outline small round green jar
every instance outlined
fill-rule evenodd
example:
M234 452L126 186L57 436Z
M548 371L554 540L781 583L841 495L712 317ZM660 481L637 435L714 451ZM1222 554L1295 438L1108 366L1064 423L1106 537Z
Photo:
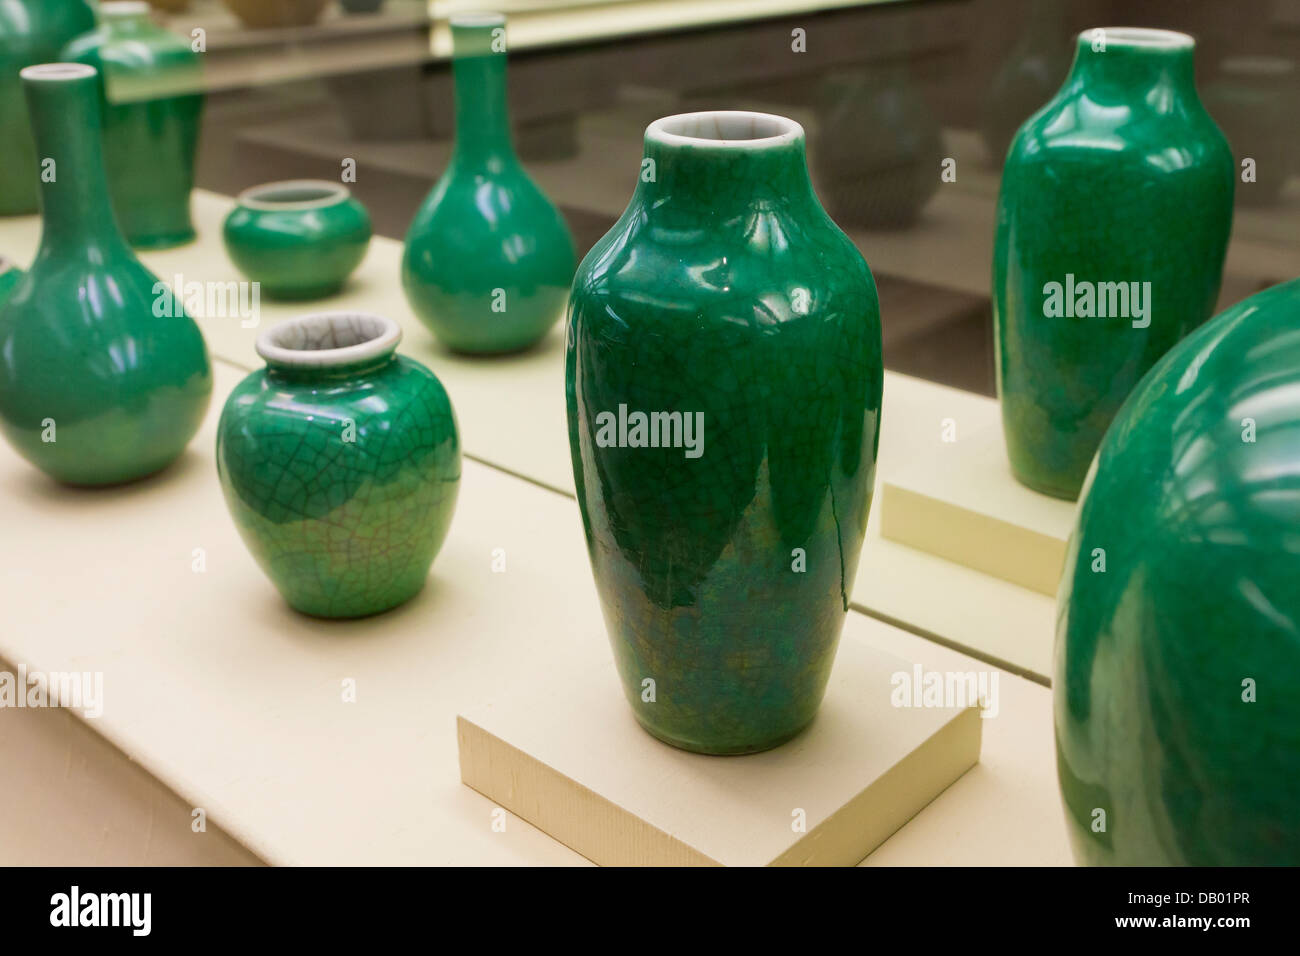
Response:
M372 235L372 223L366 208L342 184L315 180L299 180L267 184L244 191L237 199L237 207L227 216L223 232L227 252L238 269L251 280L259 283L263 293L274 299L303 301L322 298L338 293L366 255Z
M257 348L268 367L245 378L227 399L218 428L217 471L231 514L249 550L291 606L307 615L350 619L378 613L404 603L420 591L452 521L461 473L459 440L452 404L438 379L420 362L395 354L402 330L391 318L353 313L321 313L281 322L259 336Z

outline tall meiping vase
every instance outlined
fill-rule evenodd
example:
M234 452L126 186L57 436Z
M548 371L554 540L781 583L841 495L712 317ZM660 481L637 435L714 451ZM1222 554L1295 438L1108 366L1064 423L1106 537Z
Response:
M195 239L190 207L204 100L201 56L188 41L153 24L147 5L136 2L105 2L100 5L101 27L68 45L61 58L98 68L103 82L104 149L114 210L123 232L134 247L150 249L172 247Z
M622 218L585 258L574 281L567 332L566 378L571 454L594 575L622 683L636 717L651 734L675 746L704 753L734 754L765 750L793 737L813 719L824 693L849 601L872 495L883 386L881 327L875 282L860 253L825 213L808 181L803 128L783 117L745 112L707 112L663 118L648 127L638 186Z
M179 456L198 428L209 403L213 382L207 351L198 327L180 308L178 298L138 261L116 224L109 200L101 144L98 76L93 68L76 63L28 67L23 74L37 145L48 169L41 179L42 238L34 262L0 309L0 429L20 454L57 480L80 485L110 484L142 477L165 467Z
M447 348L468 353L496 353L520 350L538 342L562 316L575 264L574 243L560 214L525 171L514 150L510 134L506 95L505 17L494 14L469 14L452 17L456 111L455 147L448 168L419 211L408 233L402 269L403 287L414 312Z
M23 68L57 59L60 50L71 39L94 28L94 13L84 0L3 0L0 4L0 216L36 213L38 206L38 181L37 158L20 77Z
M1211 315L1218 292L1232 217L1234 169L1229 145L1199 100L1194 81L1192 38L1180 33L1134 28L1109 28L1081 33L1072 70L1059 93L1020 128L1008 152L998 206L993 276L998 382L1008 454L1015 476L1029 487L1062 498L1075 499L1104 432L1128 394L1159 357Z

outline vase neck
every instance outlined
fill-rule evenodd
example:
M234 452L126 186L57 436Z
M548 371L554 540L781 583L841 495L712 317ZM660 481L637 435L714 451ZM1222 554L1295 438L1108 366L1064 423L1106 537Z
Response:
M1066 87L1086 92L1090 98L1100 102L1146 103L1157 110L1166 108L1179 97L1195 97L1194 40L1186 34L1163 30L1135 28L1098 28L1085 31L1078 36L1075 59Z
M87 252L111 245L127 248L112 211L103 154L99 78L94 67L63 63L30 67L21 71L38 155L41 211L43 219L42 251L66 247Z
M514 152L509 123L506 71L505 17L494 14L475 14L455 17L451 20L456 117L454 161L472 164L513 161Z
M807 168L804 130L796 121L763 113L719 111L670 116L652 123L645 134L645 154L633 203L657 216L689 217L693 216L726 217L757 208L818 206Z

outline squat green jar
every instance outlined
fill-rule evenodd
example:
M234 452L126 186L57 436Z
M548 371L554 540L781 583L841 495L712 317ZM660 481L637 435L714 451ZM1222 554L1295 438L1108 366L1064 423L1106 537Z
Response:
M224 223L223 236L228 255L242 274L260 284L261 291L271 298L290 301L317 300L339 292L364 259L372 237L372 222L366 209L343 184L312 180L295 180L262 185L243 192Z
M20 71L25 67L57 60L64 45L75 37L94 29L95 19L92 9L84 0L4 0L0 5L0 172L0 217L37 213L39 176L37 157Z
M204 102L201 54L194 52L189 42L153 24L147 2L101 2L99 29L70 43L64 50L63 59L97 67L103 80L104 145L114 212L127 240L136 248L159 249L187 243L196 238L190 208Z
M567 331L566 382L571 453L590 558L619 673L636 718L652 735L681 748L709 754L741 754L772 748L799 733L816 715L831 670L861 549L872 495L883 387L881 327L875 282L860 253L824 212L808 179L803 128L784 117L744 112L705 112L662 118L648 127L640 182L623 217L589 253L575 276Z
M0 309L0 429L21 455L57 480L80 486L127 482L160 471L178 457L198 429L211 400L212 374L205 343L197 326L179 307L169 289L140 263L117 227L109 201L101 144L98 76L93 68L76 63L29 67L22 72L38 147L56 173L40 184L44 232L34 262Z
M1234 167L1229 145L1196 96L1192 37L1163 30L1105 28L1080 34L1073 69L1056 97L1020 127L1007 157L998 205L993 281L998 381L1007 450L1015 477L1034 490L1073 500L1104 432L1130 391L1158 358L1211 314L1217 297L1232 218Z
M254 557L291 606L307 615L350 619L385 611L408 600L421 590L451 524L460 480L459 438L451 402L438 379L421 363L395 353L402 331L392 319L365 314L323 313L282 322L260 335L256 348L268 366L242 380L227 401L218 427L217 460L220 481L233 519Z
M1300 279L1254 295L1211 320L1162 359L1133 393L1107 433L1083 493L1059 597L1054 702L1059 781L1075 855L1080 863L1134 865L1300 865L1300 587L1300 334Z
M408 232L402 267L402 284L413 311L443 345L455 351L481 354L517 351L538 343L563 315L576 260L572 238L558 210L534 183L517 157L511 137L507 104L505 18L498 14L465 14L452 17L456 111L455 145L449 166L419 210Z

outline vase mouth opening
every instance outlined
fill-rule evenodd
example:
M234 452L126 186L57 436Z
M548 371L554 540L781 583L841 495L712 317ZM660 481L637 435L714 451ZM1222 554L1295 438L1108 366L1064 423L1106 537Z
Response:
M1147 52L1172 52L1193 50L1196 42L1191 35L1177 31L1154 28L1128 27L1098 27L1083 31L1079 37L1080 43L1092 46L1101 41L1103 45L1098 52L1103 53L1110 46Z
M478 11L454 14L449 17L449 23L452 28L481 28L506 26L506 17L503 13L487 11Z
M99 13L103 19L132 19L151 16L151 5L145 0L105 0L99 4Z
M374 314L351 312L329 312L308 314L278 323L260 334L255 345L258 353L269 365L283 368L302 369L323 369L352 366L378 361L394 352L402 337L401 327L391 318Z
M262 211L297 211L324 208L347 201L351 195L350 190L341 184L322 180L291 180L259 185L243 191L237 198L237 204L246 208Z
M735 149L766 149L794 143L804 138L804 128L794 120L779 115L748 111L705 111L673 115L656 120L646 129L647 140L670 146L688 146Z
M76 63L49 63L27 67L20 71L21 78L26 81L46 83L55 82L68 82L97 77L97 70L92 66Z

